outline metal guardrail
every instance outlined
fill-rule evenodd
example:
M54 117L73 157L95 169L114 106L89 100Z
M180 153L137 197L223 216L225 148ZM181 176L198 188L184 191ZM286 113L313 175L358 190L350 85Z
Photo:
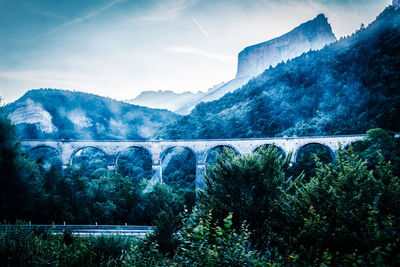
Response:
M71 231L73 236L99 236L103 235L107 236L112 235L137 237L141 238L145 237L147 233L154 231L154 226L133 226L111 225L0 225L0 228L4 228L8 230L19 228L30 230L37 229L48 231L54 234L62 234L66 230Z

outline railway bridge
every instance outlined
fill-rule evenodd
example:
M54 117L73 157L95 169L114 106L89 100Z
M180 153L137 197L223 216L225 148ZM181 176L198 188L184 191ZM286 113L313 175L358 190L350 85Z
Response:
M291 162L296 162L297 156L300 149L305 146L311 144L319 144L325 146L331 153L334 159L341 143L343 148L352 143L363 139L366 135L345 135L341 136L323 136L301 137L265 138L237 139L222 139L214 140L210 139L196 140L160 140L138 141L128 140L124 141L116 140L110 141L100 140L21 140L22 148L28 151L45 147L55 151L60 157L63 166L71 164L73 159L77 152L85 148L95 148L105 153L109 168L113 168L117 165L120 154L125 150L131 148L138 148L145 149L151 156L152 160L153 178L162 181L162 158L163 152L175 147L181 147L186 148L192 151L196 159L196 188L204 188L204 176L207 156L214 147L226 146L235 150L240 154L248 154L253 152L258 148L265 145L274 145L286 155L292 152Z

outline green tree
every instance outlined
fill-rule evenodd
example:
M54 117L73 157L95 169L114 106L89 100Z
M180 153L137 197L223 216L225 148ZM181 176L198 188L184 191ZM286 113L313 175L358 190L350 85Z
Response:
M379 155L383 156L385 161L390 161L393 173L397 176L400 176L400 138L395 138L394 133L380 128L370 129L372 130L367 131L367 138L361 141L359 141L351 145L354 152L360 155L363 159L367 161L367 166L371 169L378 164Z
M400 229L400 180L392 174L390 164L385 162L382 156L378 154L378 159L373 171L369 170L366 163L350 149L339 152L337 159L333 165L325 165L320 162L316 175L297 192L295 200L296 206L300 209L296 212L301 215L303 224L300 231L294 240L293 253L301 255L301 260L319 265L327 254L334 255L330 262L334 265L338 265L358 263L371 263L378 265L390 265L400 261L399 254L399 242L398 237Z
M289 166L290 154L283 161L279 154L278 150L272 146L265 148L261 148L255 153L251 155L239 156L235 156L231 151L226 150L217 157L217 162L214 166L207 168L206 183L206 187L204 192L200 192L200 202L207 210L211 210L215 221L222 222L231 212L233 215L233 227L238 230L244 221L248 225L251 232L251 240L258 248L267 249L265 248L277 246L282 242L278 239L281 232L289 231L291 227L295 228L297 224L295 215L291 216L285 214L286 209L284 205L289 205L288 193L294 185L301 177L294 182L291 178L287 179L285 174Z
M222 227L213 222L213 217L211 212L205 213L205 210L199 210L195 209L193 213L188 218L184 219L184 226L178 234L179 244L177 251L173 259L177 263L186 266L269 266L269 264L262 259L257 251L251 249L249 240L248 229L242 225L237 231L232 228L232 213L222 220Z
M39 221L46 213L45 205L47 197L43 190L43 178L36 163L28 158L22 151L19 143L14 131L14 127L4 113L0 108L0 213L1 219L13 222L17 219L23 219L27 221Z

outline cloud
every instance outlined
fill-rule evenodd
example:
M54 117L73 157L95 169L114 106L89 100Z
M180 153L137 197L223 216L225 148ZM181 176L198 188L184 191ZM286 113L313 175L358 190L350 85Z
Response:
M79 73L69 73L60 71L48 70L29 70L23 71L10 71L0 72L0 78L4 78L12 80L17 80L43 83L45 85L61 83L66 83L71 81L82 80L86 79L87 80L93 80L98 79L96 77Z
M200 30L205 36L206 37L209 39L211 38L209 34L208 33L197 20L193 15L192 18L193 20Z
M127 0L113 0L113 1L89 13L84 16L76 18L72 20L68 21L61 25L51 30L45 34L43 35L46 36L50 35L52 34L63 29L75 24L80 23L93 17L101 13L117 4L122 3L120 2L124 2Z
M203 56L222 62L231 64L235 64L236 62L236 57L234 56L223 54L207 52L207 51L201 49L195 48L188 46L171 46L166 48L167 51L175 53L187 54L191 54Z
M198 0L174 0L170 1L160 1L158 5L147 14L137 19L137 20L141 21L154 22L165 21L175 19L181 16L183 12L196 4Z

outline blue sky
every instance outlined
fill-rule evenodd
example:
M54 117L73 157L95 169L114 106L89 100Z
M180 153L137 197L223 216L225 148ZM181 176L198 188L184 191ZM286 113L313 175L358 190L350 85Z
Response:
M244 47L276 37L321 13L326 15L337 37L348 35L360 27L360 23L369 24L392 0L365 0L361 1L347 0L163 0L0 0L0 95L6 103L16 99L32 88L59 88L89 92L122 100L134 98L143 90L171 90L177 92L206 90L216 84L233 78L236 71L237 55Z

